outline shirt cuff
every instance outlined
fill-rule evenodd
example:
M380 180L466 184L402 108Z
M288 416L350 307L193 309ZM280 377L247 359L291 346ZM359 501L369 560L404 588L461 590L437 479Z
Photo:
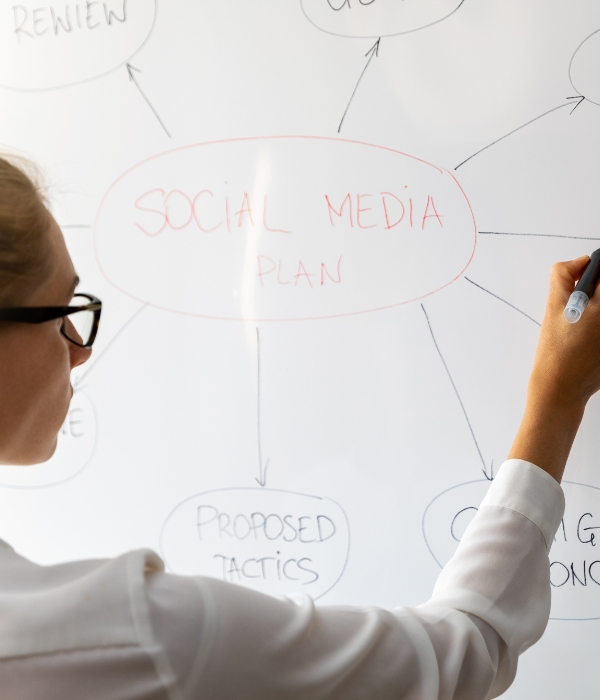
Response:
M493 481L480 507L504 507L520 513L534 523L543 534L548 553L564 513L565 501L562 489L556 480L549 474L532 463L517 459L510 459L503 464Z

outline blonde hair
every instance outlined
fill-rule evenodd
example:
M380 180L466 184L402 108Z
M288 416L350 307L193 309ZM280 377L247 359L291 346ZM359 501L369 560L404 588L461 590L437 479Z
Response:
M42 189L39 172L33 164L22 158L0 156L0 303L4 306L23 303L50 275L52 267L52 255L48 232L51 221Z

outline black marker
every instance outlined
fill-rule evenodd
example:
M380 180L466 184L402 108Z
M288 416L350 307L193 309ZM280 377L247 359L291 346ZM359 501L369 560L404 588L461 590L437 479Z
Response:
M583 273L568 301L564 311L564 318L570 323L576 323L580 318L594 293L600 277L600 248L592 253L590 261L585 268Z

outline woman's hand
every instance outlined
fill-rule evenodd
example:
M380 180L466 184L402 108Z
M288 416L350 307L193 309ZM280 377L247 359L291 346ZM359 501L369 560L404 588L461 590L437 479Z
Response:
M595 293L578 323L570 324L564 319L563 312L569 297L589 260L587 255L575 260L556 264L551 271L549 296L529 386L530 398L549 400L565 405L578 405L583 409L589 398L600 389L600 295Z
M550 278L550 290L532 372L529 383L526 411L512 448L509 457L527 460L548 471L557 481L561 480L565 465L588 399L600 388L600 294L594 295L578 323L569 324L562 315L569 297L589 260L588 255L574 260L553 265Z

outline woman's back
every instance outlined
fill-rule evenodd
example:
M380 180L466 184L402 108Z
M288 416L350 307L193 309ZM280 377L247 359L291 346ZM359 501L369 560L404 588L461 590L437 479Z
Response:
M515 460L504 465L450 565L445 569L431 601L415 610L316 606L308 596L275 599L232 584L206 578L178 577L163 573L162 561L152 552L141 550L111 560L83 561L42 568L22 558L3 542L0 548L0 684L3 700L49 700L80 697L90 700L153 700L157 699L266 700L398 698L482 698L502 692L513 681L519 655L543 633L549 612L548 547L562 515L564 500L555 480L537 467Z

